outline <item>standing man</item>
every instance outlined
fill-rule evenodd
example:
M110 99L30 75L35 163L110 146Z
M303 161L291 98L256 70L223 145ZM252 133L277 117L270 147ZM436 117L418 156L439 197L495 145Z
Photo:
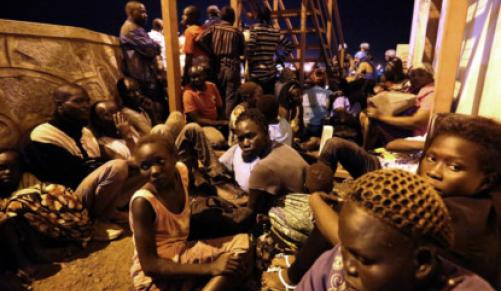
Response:
M240 85L240 58L244 53L245 43L243 33L233 26L235 19L235 12L231 7L225 6L221 11L221 22L207 28L199 37L197 43L202 49L208 53L213 62L213 70L217 76L217 85L222 95L225 105L225 113L228 118L233 109L241 100L237 99L236 91Z
M193 60L197 57L202 56L206 56L206 53L200 49L195 45L195 41L199 35L203 32L200 21L200 13L198 8L194 5L190 5L184 9L181 22L182 26L186 27L184 34L185 39L184 44L183 51L186 55L183 78L183 84L187 84L189 81L188 73L190 69L193 65Z
M255 82L261 85L265 94L274 94L274 87L277 74L275 53L278 59L288 56L293 51L293 46L289 39L280 34L280 30L272 25L271 20L271 9L264 7L258 11L258 22L250 27L250 38L247 44L247 55L249 66L249 70L250 80ZM279 53L283 48L283 53Z
M161 73L164 71L160 55L160 47L148 34L145 29L146 21L148 16L144 5L137 1L129 1L126 5L125 10L127 15L127 19L122 26L120 32L120 40L121 46L124 52L125 69L124 74L134 79L139 83L142 92L153 101L162 105L166 104L164 90L160 80L165 74ZM166 117L166 106L162 106L163 112L162 117Z
M164 68L165 67L166 67L165 44L165 40L163 32L163 23L162 19L158 18L155 18L152 23L152 30L148 33L149 37L155 41L160 47L160 53Z

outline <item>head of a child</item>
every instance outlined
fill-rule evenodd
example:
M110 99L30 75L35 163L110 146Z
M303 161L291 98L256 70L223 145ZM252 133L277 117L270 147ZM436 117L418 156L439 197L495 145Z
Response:
M16 150L12 149L2 149L0 152L0 198L7 197L11 195L13 191L17 189L22 174L21 163L21 159L19 154Z
M178 159L177 155L177 151L172 137L164 135L150 134L139 139L135 146L133 153L133 157L140 170L142 175L149 177L149 182L159 190L167 188L174 184L176 180L176 163Z
M324 70L319 68L317 68L312 72L310 77L313 84L313 85L323 87L326 85L326 74Z
M306 171L305 184L305 188L308 193L321 192L329 193L332 191L334 179L334 173L330 167L324 163L318 162L308 166Z
M436 250L437 246L449 247L453 238L450 216L444 203L439 194L422 177L400 170L378 170L367 174L356 180L353 188L341 210L339 220L339 235L342 257L342 266L346 283L357 290L426 290L438 269Z
M242 157L245 162L250 162L254 160L258 157L264 157L271 147L271 142L268 131L268 126L262 113L256 109L250 109L245 111L237 118L235 134L236 134L239 146L242 151Z
M419 173L424 177L444 196L471 196L488 190L499 183L501 175L501 124L491 119L477 116L476 117L459 114L440 114L435 121L435 128L426 147L420 164Z
M262 95L263 93L262 87L258 84L254 82L250 81L244 83L238 88L237 93L238 98L243 102L247 103L248 108L254 108L256 105L256 98Z
M203 66L199 65L194 65L196 66L192 66L189 70L190 84L193 89L199 90L203 90L207 79L206 69Z
M259 97L258 97L256 101L256 109L258 109L263 115L267 124L274 123L278 122L277 121L279 106L277 98L273 95L263 95Z

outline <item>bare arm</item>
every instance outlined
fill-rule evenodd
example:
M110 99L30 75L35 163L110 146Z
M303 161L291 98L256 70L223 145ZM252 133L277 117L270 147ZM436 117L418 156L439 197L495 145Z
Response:
M402 139L395 139L387 144L385 147L388 151L406 153L412 153L417 152L424 149L424 143L423 141L419 141Z
M339 218L338 213L322 198L321 194L317 193L313 193L310 197L309 201L310 205L315 221L317 227L324 237L328 240L334 245L339 244L338 228L338 224Z
M198 276L214 276L232 274L238 269L239 264L236 258L231 258L228 256L221 256L213 264L179 264L159 257L156 249L154 223L155 219L155 214L153 209L149 202L143 198L136 198L132 204L132 217L134 225L134 239L136 244L136 248L140 263L145 274L149 276L166 276L180 278L184 278Z
M202 126L214 126L227 125L229 121L225 120L214 120L201 117L199 113L195 111L193 112L191 112L187 113L191 120L201 125Z
M372 118L379 120L390 125L412 130L419 129L427 126L429 119L430 115L430 111L425 109L419 109L414 115L410 116L395 116L383 115L379 114L375 108L368 108L367 115Z

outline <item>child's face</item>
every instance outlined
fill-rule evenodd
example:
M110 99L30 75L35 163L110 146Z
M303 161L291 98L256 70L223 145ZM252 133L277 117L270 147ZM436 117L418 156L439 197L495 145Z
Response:
M481 170L478 155L480 150L479 146L475 143L459 137L451 135L440 135L435 138L425 154L420 164L420 175L424 176L443 196L467 196L472 195L484 190L487 178L485 173Z
M141 173L145 176L149 176L149 181L158 188L162 188L172 183L175 179L175 165L176 161L173 156L173 155L168 152L167 149L159 144L149 143L141 146L134 154L134 158L140 169Z
M395 290L414 290L417 284L415 277L418 266L414 259L414 246L411 240L399 232L394 228L371 215L367 211L351 202L346 202L341 211L339 223L339 236L342 248L344 276L349 287L359 291L378 290L390 291Z

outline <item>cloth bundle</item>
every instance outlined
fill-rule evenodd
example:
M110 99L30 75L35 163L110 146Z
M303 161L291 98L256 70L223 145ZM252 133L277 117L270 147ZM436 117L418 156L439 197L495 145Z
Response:
M41 183L15 192L7 203L6 212L9 217L22 217L37 231L49 237L56 239L81 242L84 246L91 239L92 231L92 225L87 210L82 204L81 200L73 194L72 190L62 185Z
M294 193L285 196L278 204L279 206L271 208L269 212L269 217L271 225L271 231L276 238L290 249L290 251L295 251L303 244L313 229L312 215L309 204L309 194L305 194Z

